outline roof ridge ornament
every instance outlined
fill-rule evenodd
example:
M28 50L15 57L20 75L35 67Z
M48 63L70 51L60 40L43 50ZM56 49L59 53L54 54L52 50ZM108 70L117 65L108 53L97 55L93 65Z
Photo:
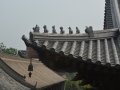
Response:
M78 27L76 27L76 34L80 34L80 31Z
M47 26L45 25L43 26L44 32L44 33L48 33Z
M71 27L68 27L69 31L69 34L73 34L73 29L72 31Z
M55 34L57 33L55 28L55 24L53 27L52 25L52 33Z
M62 25L60 28L60 34L64 34L65 32L63 29Z
M33 32L39 32L40 28L37 24L35 25L37 26L33 27Z
M92 26L87 27L87 25L85 31L87 33L89 37L94 37L94 35Z

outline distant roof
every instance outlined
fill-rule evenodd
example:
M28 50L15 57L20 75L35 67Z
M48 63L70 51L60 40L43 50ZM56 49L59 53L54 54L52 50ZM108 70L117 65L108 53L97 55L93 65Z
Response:
M27 61L15 60L13 59L3 58L0 60L0 64L4 71L8 73L10 76L16 80L17 79L17 80L20 79L20 77L26 76L25 80L24 78L22 78L21 77L21 80L18 81L21 83L24 85L24 84L28 86L37 88L37 89L42 88L43 88L54 85L55 84L59 83L64 81L64 79L48 68L43 64L41 62L37 63L39 62L33 62L33 65L34 69L32 73L32 77L30 78L29 78L27 69L29 64L29 62ZM16 78L16 76L17 76L19 77Z

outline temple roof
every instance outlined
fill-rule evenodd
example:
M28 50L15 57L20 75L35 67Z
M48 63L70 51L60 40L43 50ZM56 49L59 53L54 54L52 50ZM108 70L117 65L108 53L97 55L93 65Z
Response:
M51 51L51 50L56 52L54 53L62 53L66 56L73 56L73 58L77 58L81 57L84 61L90 60L94 63L96 62L100 62L104 65L109 63L112 67L113 66L117 64L120 64L120 54L119 37L119 29L109 29L107 30L103 30L93 31L93 35L95 36L89 36L89 33L79 34L64 34L46 33L32 32L31 31L30 36L32 36L32 41L39 47L44 47L48 50Z
M104 21L104 29L110 29L114 27L113 22L114 24L112 14L113 12L112 11L111 0L105 0L105 8Z
M30 87L28 88L33 88L40 89L48 87L54 85L58 84L62 82L64 82L64 78L63 78L57 74L53 71L48 68L43 64L42 63L34 60L32 64L33 64L34 70L32 73L31 79L28 75L29 72L27 70L29 63L26 58L26 62L25 60L19 60L7 58L2 57L4 58L0 59L0 65L3 70L14 79L19 82L25 86ZM25 76L26 78L23 77Z
M120 27L120 0L105 0L105 8L104 21L104 29L118 28Z

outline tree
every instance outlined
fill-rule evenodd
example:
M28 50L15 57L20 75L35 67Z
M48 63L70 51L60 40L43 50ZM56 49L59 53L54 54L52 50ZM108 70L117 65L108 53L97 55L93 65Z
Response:
M0 44L0 53L10 54L13 55L17 55L17 51L18 53L17 49L10 47L11 48L6 48L6 47L2 41Z
M8 54L16 55L17 53L17 49L13 48L7 48L6 50L5 48L5 53Z
M3 43L4 42L0 43L0 53L3 53L5 51L6 47Z

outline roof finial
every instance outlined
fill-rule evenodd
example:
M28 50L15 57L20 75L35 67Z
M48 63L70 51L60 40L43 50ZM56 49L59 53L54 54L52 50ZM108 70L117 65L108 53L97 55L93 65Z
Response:
M57 33L55 28L55 24L53 27L52 25L52 33L56 34Z
M44 30L44 33L48 33L47 26L45 25L43 26Z
M60 28L60 31L61 29L60 34L64 34L65 32L63 29L62 25Z
M90 27L86 27L85 31L89 36L90 37L94 37L93 29L92 26L88 26Z
M72 27L68 27L69 31L69 34L73 34L73 32L71 28Z
M37 26L33 27L33 32L39 32L40 28L37 24L35 25Z
M76 34L79 34L80 32L79 28L77 26L76 28Z

